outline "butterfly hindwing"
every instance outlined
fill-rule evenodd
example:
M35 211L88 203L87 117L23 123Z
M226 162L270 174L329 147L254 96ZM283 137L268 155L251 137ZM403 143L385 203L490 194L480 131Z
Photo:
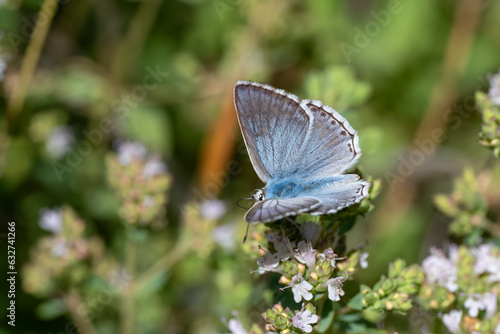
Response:
M297 168L300 176L306 174L310 177L315 178L326 177L340 174L354 165L362 154L359 145L358 134L342 116L333 109L324 105L319 101L304 100L313 116L313 120L310 127L307 137L297 160L298 165Z
M368 196L368 192L370 184L367 181L361 180L351 181L341 184L327 185L314 195L316 199L320 201L320 205L309 211L307 213L314 215L332 214L352 205L361 202L361 200Z

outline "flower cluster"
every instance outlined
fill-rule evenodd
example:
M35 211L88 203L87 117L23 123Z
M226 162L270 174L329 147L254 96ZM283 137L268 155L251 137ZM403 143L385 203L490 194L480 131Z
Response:
M417 265L412 265L407 267L404 260L399 259L389 265L388 277L382 276L380 280L371 288L364 285L361 286L361 294L362 298L361 303L366 310L365 315L368 319L377 320L382 316L384 310L391 311L398 314L405 314L412 307L412 303L410 297L418 292L423 280L423 270Z
M31 254L31 259L23 269L23 287L28 292L40 296L48 296L55 292L61 279L69 282L73 285L82 281L86 276L89 270L88 263L97 267L104 256L104 246L101 240L95 237L86 239L83 234L86 224L68 207L53 209L41 209L39 224L43 230L50 231L52 235L41 238L33 248Z
M309 304L302 304L302 307L300 311L292 311L288 308L284 309L281 304L277 304L262 314L263 317L268 324L266 326L267 333L311 333L314 325L318 322L319 318L316 314L316 309L312 304L308 303Z
M167 201L166 192L170 185L171 179L166 169L165 163L160 160L159 156L155 155L148 157L146 148L142 144L135 142L126 142L118 145L117 154L110 154L107 161L108 165L108 180L111 186L121 200L121 207L119 211L120 216L127 222L131 224L138 224L142 226L153 223L160 223L165 213L165 206Z
M338 302L344 294L343 285L349 275L355 273L360 267L364 268L368 265L366 259L368 254L355 249L344 257L339 257L329 245L334 244L332 233L324 233L321 225L313 221L301 222L300 231L295 225L286 226L280 231L268 230L262 243L267 241L267 250L260 248L260 256L257 260L258 269L254 271L263 274L270 271L281 274L279 283L286 286L280 290L290 288L295 302L309 301L320 298L327 298L333 302ZM267 329L269 333L294 333L311 332L313 324L317 322L319 318L312 304L303 305L302 309L294 313L288 309L284 310L279 303L264 313L264 318L268 323Z
M451 244L447 255L443 250L432 248L430 256L425 259L422 265L425 275L425 279L419 294L419 302L426 308L438 312L443 322L451 333L473 332L484 333L500 333L500 313L497 309L498 305L498 296L500 289L500 248L491 244L484 244L477 247L458 246Z
M222 201L214 198L203 201L199 203L188 203L183 209L182 217L183 216L184 227L182 238L189 241L191 249L195 251L200 258L205 258L210 254L216 243L226 250L231 252L235 247L235 233L237 230L236 226L229 224L217 226L218 221L223 217L227 210L227 205Z
M342 288L342 284L347 278L347 271L354 272L356 263L352 261L343 265L345 272L338 272L337 266L336 262L344 259L335 254L332 248L325 249L321 252L313 248L312 244L321 231L321 226L313 222L302 223L302 235L310 235L310 239L303 240L297 243L286 237L282 236L273 230L267 234L268 243L273 246L275 252L265 251L262 257L257 262L259 267L257 272L261 274L268 272L275 272L281 274L280 283L292 289L295 302L299 303L303 300L310 301L315 294L328 292L328 298L333 301L339 301L344 292ZM354 255L355 259L360 255Z
M482 115L483 123L482 121L481 130L479 134L480 139L479 143L484 146L491 149L495 157L500 157L500 73L493 76L490 81L490 88L488 94L481 92L476 92L476 101Z
M453 220L449 227L450 233L456 236L464 236L469 235L477 228L483 229L487 222L486 216L487 210L487 204L478 191L477 180L472 169L469 168L464 171L463 176L455 181L453 191L451 195L439 194L435 196L434 201L438 209Z

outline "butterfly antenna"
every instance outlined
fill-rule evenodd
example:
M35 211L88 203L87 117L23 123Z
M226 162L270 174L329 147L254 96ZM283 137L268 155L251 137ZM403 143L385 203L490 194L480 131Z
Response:
M241 201L246 200L251 200L254 198L249 197L251 198L243 198L239 199L236 203L237 206L246 210L250 209L248 208L247 208L239 204Z
M296 227L300 230L302 230L299 224L292 219L288 217L285 218L290 222Z
M245 235L243 239L243 244L245 243L247 238L250 224L251 223L247 222L247 226Z

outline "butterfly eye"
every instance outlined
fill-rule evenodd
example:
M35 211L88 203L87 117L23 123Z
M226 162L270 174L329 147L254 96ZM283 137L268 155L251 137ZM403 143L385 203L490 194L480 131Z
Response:
M264 194L262 190L263 189L258 189L254 191L251 196L254 200L259 201L263 201L265 199Z

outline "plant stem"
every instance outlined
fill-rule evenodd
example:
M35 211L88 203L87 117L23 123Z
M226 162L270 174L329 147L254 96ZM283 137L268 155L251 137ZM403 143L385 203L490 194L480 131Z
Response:
M142 289L145 284L152 278L166 271L170 268L182 258L187 252L190 248L190 243L186 241L180 241L171 251L166 254L161 258L133 282L130 287L131 292L134 294Z
M7 111L9 128L12 128L15 119L23 107L25 100L34 72L39 60L50 26L58 5L58 0L45 0L42 5L34 27L33 32L21 65L20 74L19 78L15 86L8 102Z
M134 304L135 294L132 288L132 284L128 288L124 289L122 294L121 317L121 325L120 323L121 330L120 332L124 334L129 334L134 333ZM127 237L126 254L126 268L132 278L135 276L137 257L137 244L133 237L129 236Z
M97 333L93 325L86 312L81 312L81 306L84 304L79 294L75 289L71 289L68 293L63 295L63 302L67 308L75 324L78 328L78 332L84 334L95 334Z
M159 8L163 0L149 0L147 1L142 1L132 20L126 35L123 39L118 47L111 70L114 78L119 82L127 78L141 50L143 50L145 39L149 32L155 20L156 16L159 12Z

